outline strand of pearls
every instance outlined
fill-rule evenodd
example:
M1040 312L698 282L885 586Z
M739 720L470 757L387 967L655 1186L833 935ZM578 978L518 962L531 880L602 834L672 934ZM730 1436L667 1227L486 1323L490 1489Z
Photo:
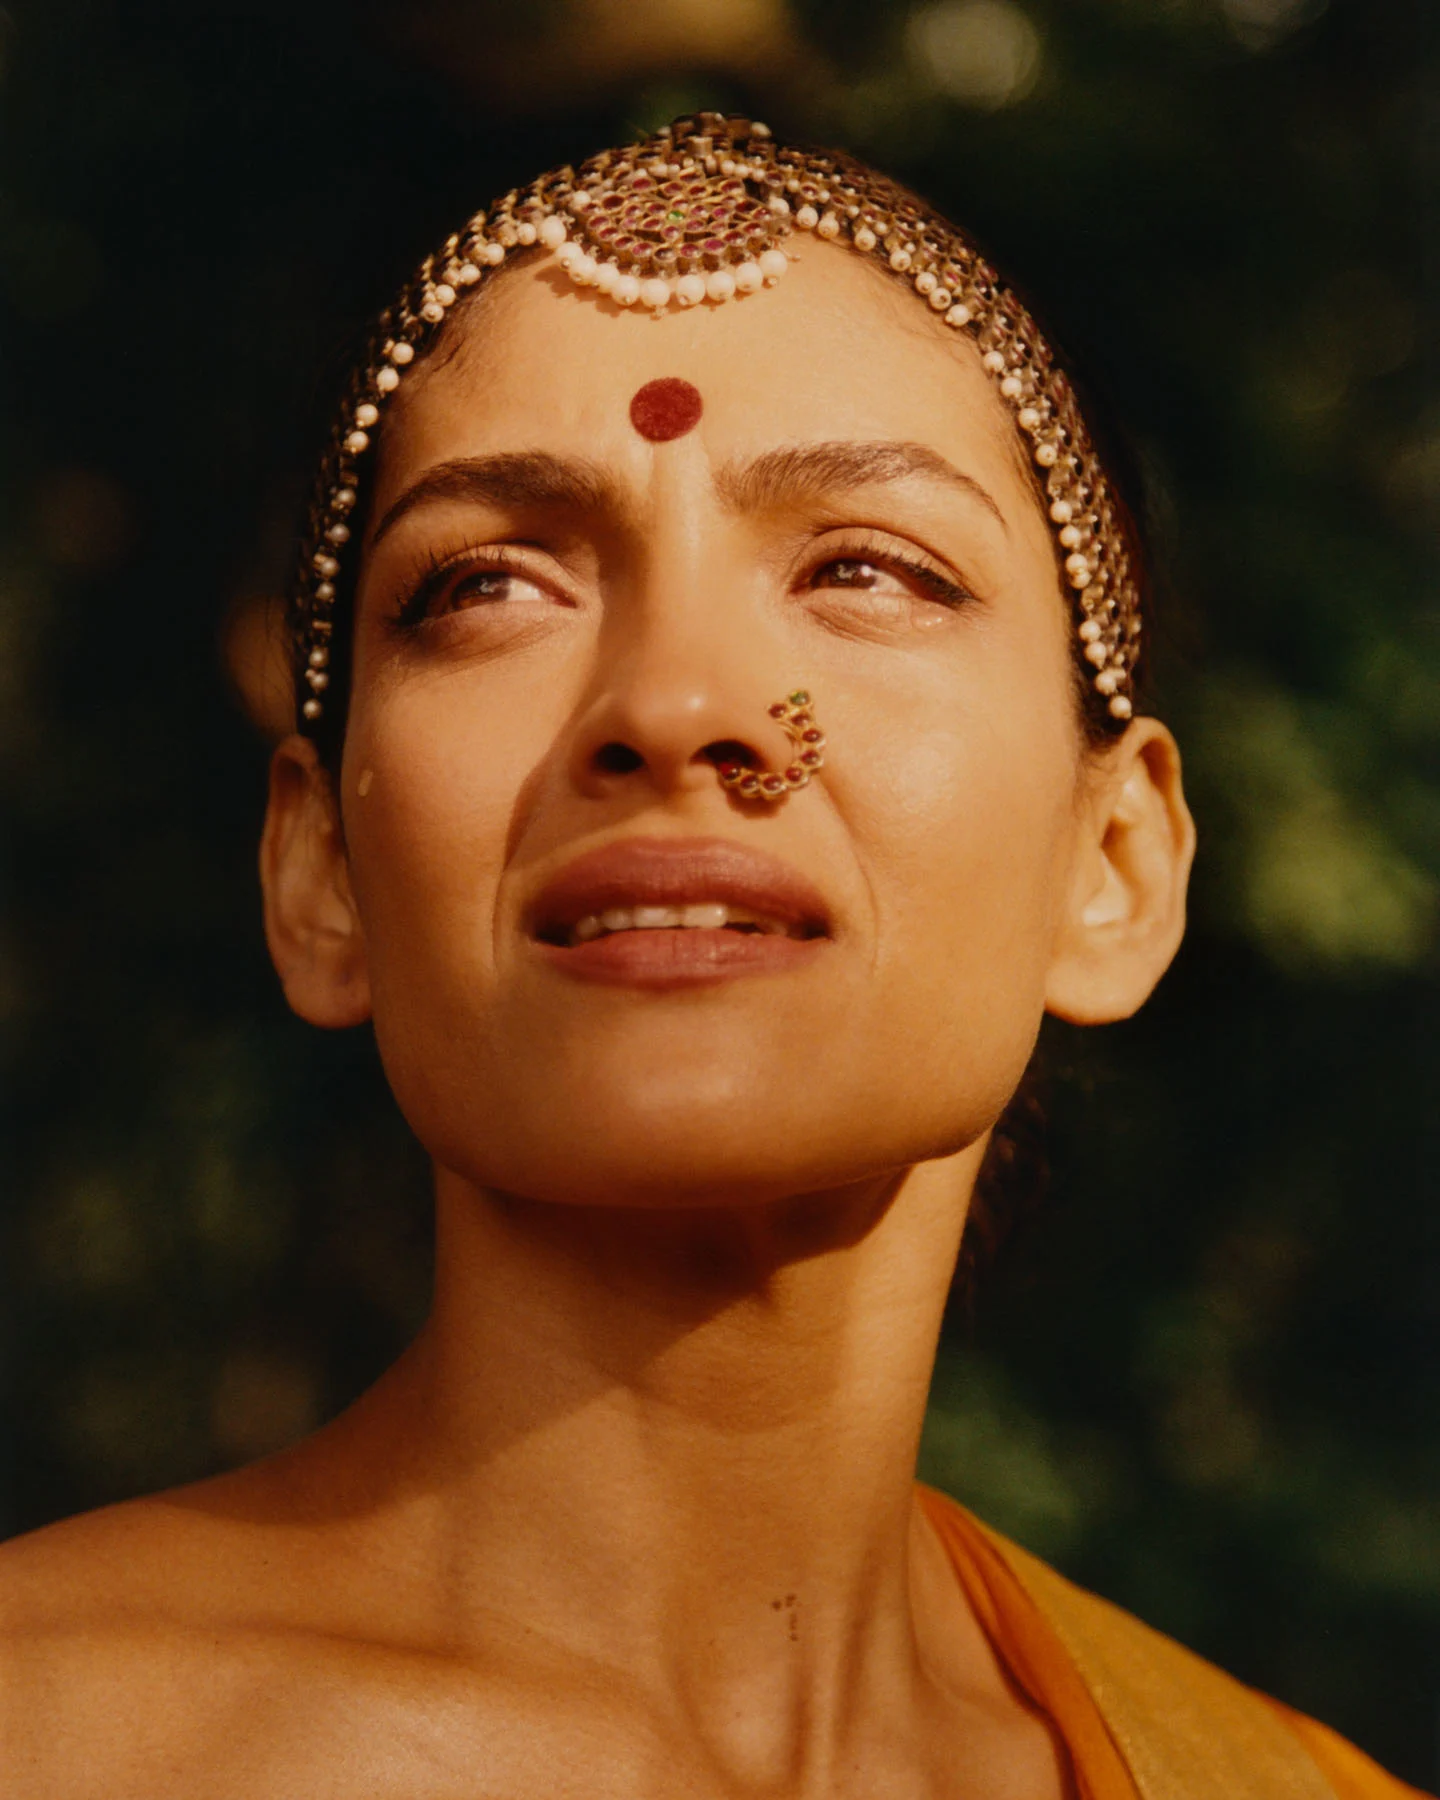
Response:
M1141 631L1138 582L1122 512L1089 437L1070 383L1030 315L971 244L906 190L845 157L776 146L766 126L707 112L678 121L648 140L553 172L476 214L423 264L399 302L384 315L350 390L320 471L292 602L304 726L318 724L331 679L336 600L364 463L385 404L462 296L518 251L541 247L580 287L593 287L615 304L654 311L723 303L781 280L791 259L779 245L798 232L841 243L881 262L954 330L968 334L1029 447L1043 487L1063 573L1074 599L1078 638L1096 690L1117 729L1131 717Z

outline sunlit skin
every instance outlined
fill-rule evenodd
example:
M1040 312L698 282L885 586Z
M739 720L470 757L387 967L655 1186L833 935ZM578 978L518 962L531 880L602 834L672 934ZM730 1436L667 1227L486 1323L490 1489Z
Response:
M404 382L381 433L358 601L353 700L336 784L298 737L276 752L262 862L269 941L291 1005L322 1027L373 1022L391 1085L436 1168L438 1247L434 1312L407 1356L354 1409L297 1448L233 1476L52 1528L5 1553L18 1689L31 1780L16 1793L119 1795L428 1795L1057 1797L1068 1790L1063 1754L999 1667L913 1497L913 1465L940 1320L975 1172L1047 1009L1082 1023L1125 1017L1147 997L1179 943L1192 838L1173 740L1146 718L1101 752L1085 748L1075 708L1071 627L1050 533L1011 426L975 356L910 296L844 251L814 242L775 290L658 319L623 312L532 258L491 287ZM755 849L787 866L808 896L794 937L638 932L591 956L547 940L547 897L579 857L641 840L684 858ZM737 800L715 774L727 755L782 767L788 745L766 707L803 685L829 738L819 778L775 806ZM648 440L629 417L636 391L665 376L698 388L704 413L678 437Z

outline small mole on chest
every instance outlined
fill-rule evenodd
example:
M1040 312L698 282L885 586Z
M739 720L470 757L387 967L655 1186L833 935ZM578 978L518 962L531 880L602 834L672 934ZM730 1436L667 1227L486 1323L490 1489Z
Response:
M703 412L701 393L690 383L678 377L664 377L647 382L637 391L630 402L629 415L633 426L640 435L652 442L664 442L683 436L697 424Z

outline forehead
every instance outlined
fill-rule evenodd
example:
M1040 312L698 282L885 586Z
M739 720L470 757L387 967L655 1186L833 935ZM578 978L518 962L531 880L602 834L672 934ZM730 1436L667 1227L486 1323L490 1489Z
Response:
M756 455L781 443L894 440L927 444L988 485L1009 511L1033 493L1016 432L972 345L935 319L922 302L850 252L811 238L778 285L750 296L658 316L618 307L592 289L579 289L547 259L537 257L508 271L453 318L435 353L402 384L382 435L377 501L382 505L423 467L455 457L534 447L601 461L641 476L654 447L636 433L628 409L637 390L658 378L677 377L696 386L704 403L696 434L715 463Z

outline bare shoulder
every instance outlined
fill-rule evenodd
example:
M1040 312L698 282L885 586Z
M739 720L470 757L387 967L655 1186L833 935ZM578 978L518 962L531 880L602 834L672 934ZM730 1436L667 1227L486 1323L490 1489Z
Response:
M218 1700L216 1677L227 1662L223 1574L227 1549L234 1552L238 1533L208 1512L159 1496L103 1509L24 1535L0 1547L0 1738L16 1800L34 1795L78 1796L101 1790L127 1793L126 1771L171 1751L171 1739L207 1709L195 1703L197 1671L206 1671L198 1690Z
M435 1800L473 1789L477 1768L487 1771L487 1793L526 1795L542 1789L558 1742L594 1741L594 1711L564 1670L476 1649L458 1656L406 1596L407 1583L377 1532L354 1528L343 1505L312 1513L290 1490L278 1504L263 1469L76 1517L0 1546L0 1789L8 1800L280 1800L293 1794L309 1800ZM607 1703L608 1759L622 1768L630 1755L624 1707Z

